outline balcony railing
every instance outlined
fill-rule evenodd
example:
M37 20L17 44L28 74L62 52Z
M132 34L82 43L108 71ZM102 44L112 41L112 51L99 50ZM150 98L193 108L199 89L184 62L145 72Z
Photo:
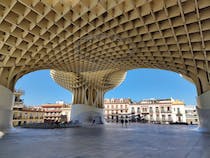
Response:
M14 121L15 120L21 119L20 115L19 117L13 117Z
M182 116L182 113L178 112L177 112L176 116Z
M172 113L172 111L170 110L161 110L161 113Z
M142 113L144 113L148 114L150 112L148 111L142 111Z
M163 122L170 122L174 121L170 118L168 119L162 119Z

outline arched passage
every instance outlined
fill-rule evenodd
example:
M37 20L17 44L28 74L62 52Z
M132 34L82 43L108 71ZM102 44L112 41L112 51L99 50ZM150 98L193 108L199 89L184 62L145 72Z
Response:
M74 104L82 104L80 103L87 105L98 105L95 107L103 108L103 101L104 93L122 82L123 81L125 76L125 72L121 71L108 70L104 71L89 72L85 72L82 74L77 73L75 77L76 77L76 80L73 79L75 74L76 73L63 72L57 70L55 71L53 70L51 74L55 81L57 82L74 93ZM2 117L8 119L2 119L4 125L2 125L2 128L9 126L11 119L11 115L9 114L11 109L11 106L7 106L3 108L2 109ZM197 89L198 95L202 93L204 88L203 89L202 82L206 83L206 80L202 80L202 81L198 78L199 82L195 82L197 81L194 77L190 76L191 77L185 75L184 73L184 77L192 82L196 85ZM11 90L6 88L2 86L2 92L6 93L1 95L6 99L6 101L5 105L12 105L12 95ZM203 95L201 95L202 100L200 101L200 97L198 97L198 104L201 105L205 104L201 101L206 101L206 93ZM198 112L206 113L206 110L200 110L201 106L198 106ZM103 94L100 94L100 98L99 95L99 89L101 89ZM83 86L86 87L84 90L79 87ZM91 90L90 92L91 89L95 89L94 94ZM79 106L77 106L76 111L78 111ZM204 114L206 118L206 115L208 118L208 114ZM80 92L84 91L84 95ZM97 90L93 87L98 87ZM202 119L200 116L201 122L202 124ZM175 70L171 69L169 70L173 71ZM10 100L10 103L6 102ZM11 80L11 81L15 81L16 79L15 80ZM23 75L19 75L20 77ZM7 122L6 125L4 123ZM7 95L7 97L4 96ZM203 123L206 124L206 122ZM73 82L72 84L70 83ZM89 85L88 87L86 86Z
M0 81L2 97L11 93L18 78L32 71L42 69L52 69L77 74L91 73L96 74L104 70L123 71L139 68L158 68L177 72L190 78L194 81L198 91L199 115L208 122L201 121L201 126L210 128L208 123L210 119L210 99L210 82L209 77L210 67L210 40L209 35L210 29L209 24L210 16L209 12L210 6L210 0L189 0L183 1L179 0L169 1L160 0L142 1L131 1L127 0L117 1L82 1L65 1L61 0L55 1L44 0L40 1L34 0L13 0L9 1L1 1L0 5L2 17L0 21ZM0 108L2 110L8 109L8 101L2 101Z

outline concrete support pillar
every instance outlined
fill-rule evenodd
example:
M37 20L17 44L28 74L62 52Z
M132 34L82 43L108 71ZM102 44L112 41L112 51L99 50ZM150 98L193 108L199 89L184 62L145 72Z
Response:
M85 86L81 87L73 89L73 104L71 110L71 121L76 122L82 123L83 124L90 123L103 124L104 122L103 107L103 103L104 91L101 89L96 87L90 86Z
M14 103L14 101L13 92L9 89L1 85L0 86L0 131L3 132L7 132L10 128L12 125L12 106Z
M206 132L210 132L210 91L208 91L204 93L197 97L197 104L198 102L197 110L199 118L200 124L200 130Z
M71 121L75 123L77 123L75 122L85 124L89 123L88 124L92 123L99 124L104 124L104 113L102 108L98 108L94 106L91 106L83 104L73 104L71 110Z

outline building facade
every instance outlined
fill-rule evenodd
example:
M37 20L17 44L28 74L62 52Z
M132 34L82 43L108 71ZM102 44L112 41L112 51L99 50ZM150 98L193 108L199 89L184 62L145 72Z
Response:
M129 106L131 103L131 99L126 99L120 98L122 99L104 99L104 112L105 120L108 122L118 122L121 118L126 116L129 112Z
M25 92L22 90L16 90L13 92L14 96L14 104L12 108L23 108L24 107L24 103L22 98L21 100L21 96L24 95Z
M70 121L71 109L71 105L65 104L63 101L59 101L54 104L45 104L41 106L43 108L45 112L44 117L44 121L47 122L68 122Z
M44 113L45 113L42 108L32 107L25 107L23 108L13 108L13 126L16 127L14 126L19 126L27 124L36 123L44 123Z
M186 106L185 108L186 118L186 122L189 124L199 124L199 121L196 107L194 106Z
M68 122L70 121L71 109L71 105L64 104L64 102L62 101L58 101L54 104L45 104L41 106L37 106L29 107L24 105L23 99L21 99L21 97L24 93L24 91L20 90L15 90L14 94L15 98L14 106L12 107L13 111L13 119L12 123L14 127L32 123L36 123L53 122Z
M124 116L128 117L130 121L136 121L143 120L147 122L156 123L168 124L169 123L182 123L186 122L185 107L185 106L184 102L170 98L168 99L153 99L143 100L139 102L131 103L133 102L129 99L105 99L104 103L105 111L105 119L109 122L117 122L120 117L121 119L123 115Z
M177 100L172 99L174 98L164 99L150 99L144 100L137 102L133 102L128 98L112 99L104 99L104 114L106 122L118 122L122 119L127 119L134 122L141 121L153 123L169 124L170 123L179 123L198 124L199 122L196 107L194 106L185 106L184 102ZM14 92L15 98L15 103L13 107L13 126L18 126L30 123L59 122L57 123L64 122L70 122L71 110L71 105L66 104L62 101L58 101L54 104L45 104L41 106L33 107L28 107L24 106L23 99L20 97L25 93L19 89Z
M23 99L21 99L21 97L24 93L24 91L20 90L15 90L14 95L15 96L15 100L14 105L12 109L13 109L13 119L12 124L15 128L15 126L19 126L31 123L43 123L44 121L44 110L40 107L26 107L24 104Z

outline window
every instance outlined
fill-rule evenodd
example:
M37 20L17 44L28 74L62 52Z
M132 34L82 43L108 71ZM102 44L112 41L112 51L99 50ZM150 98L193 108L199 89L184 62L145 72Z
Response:
M140 113L140 107L137 108L137 113Z
M159 121L159 115L156 115L156 120Z
M143 112L147 112L147 108L143 108Z
M30 115L30 119L33 119L33 115L31 113Z
M168 115L168 120L171 121L172 121L172 119L171 115Z
M153 110L151 106L150 108L150 112L153 112Z
M162 115L162 120L165 121L165 115Z
M170 107L167 107L167 111L170 111Z
M150 120L153 121L153 115L150 115Z
M133 106L131 112L132 113L134 114L135 112L135 108Z

